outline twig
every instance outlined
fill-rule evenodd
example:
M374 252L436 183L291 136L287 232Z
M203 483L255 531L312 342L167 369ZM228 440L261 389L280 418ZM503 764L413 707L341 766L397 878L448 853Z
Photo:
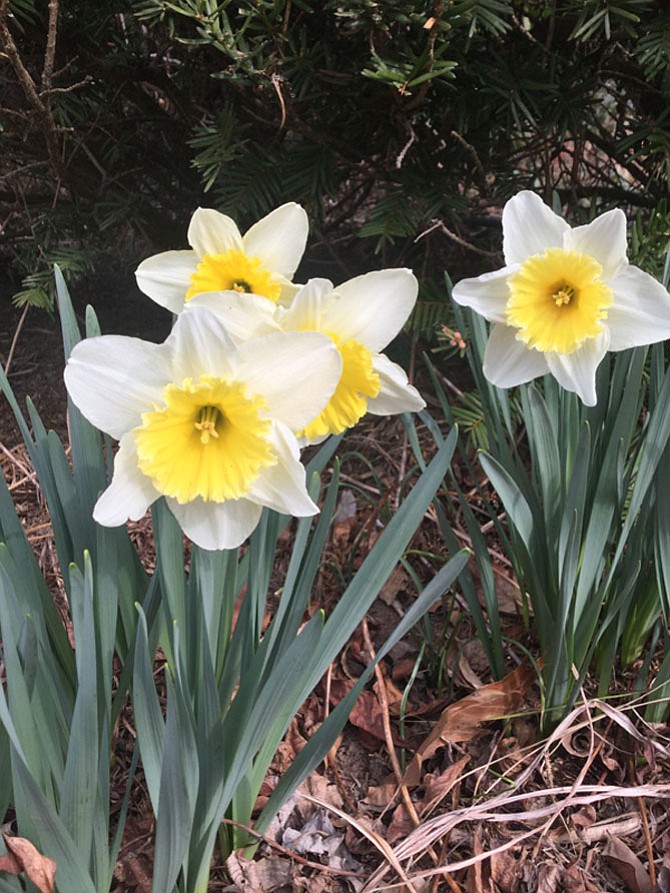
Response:
M414 240L415 245L420 240L438 228L448 237L453 241L465 248L481 256L489 258L498 258L500 253L481 249L454 233L446 226L442 220L436 220L432 225L417 236Z
M43 132L50 161L59 180L67 183L67 173L60 155L55 122L48 101L43 102L38 92L34 81L24 64L12 35L6 23L6 17L8 6L7 0L3 0L0 6L0 39L5 48L9 60L29 102L42 124ZM55 0L50 0L50 27L51 25L51 5ZM47 57L49 51L47 46ZM47 63L45 59L45 68Z
M5 376L8 377L11 364L15 351L20 333L22 329L30 307L30 303L26 303L17 325L10 347L7 359L5 364L4 371Z
M240 822L227 818L223 818L221 823L237 828L241 829L252 835L272 849L280 853L289 857L293 860L306 867L321 871L327 874L346 877L356 877L360 878L360 872L350 870L333 868L324 864L311 861L303 857L294 850L285 847L278 843L274 840L256 831L251 827Z
M48 13L48 23L47 40L42 77L42 89L47 92L50 91L53 74L55 56L59 0L49 0Z
M654 853L646 807L643 798L639 796L636 798L639 811L639 816L641 821L647 856L649 876L652 888L656 889L657 883L654 860ZM635 783L635 770L633 757L629 757L628 766L631 783Z
M462 147L466 149L472 157L476 168L479 172L483 185L488 186L486 175L484 168L475 147L471 144L456 130L452 130L450 134L454 139L460 143Z
M377 693L381 707L385 741L391 764L398 786L398 790L402 798L405 807L416 828L421 823L406 786L402 783L403 771L397 758L390 721L388 700L386 694L386 686L381 667L377 664L375 668L375 675L377 683ZM371 659L375 659L375 650L370 636L367 618L364 618L362 625L365 644ZM431 852L434 862L438 859L435 854Z

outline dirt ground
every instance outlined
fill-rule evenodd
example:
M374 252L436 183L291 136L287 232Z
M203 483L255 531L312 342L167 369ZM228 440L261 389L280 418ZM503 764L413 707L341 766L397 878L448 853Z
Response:
M539 694L535 672L510 645L508 676L494 682L458 592L432 608L426 626L396 647L356 706L347 728L325 765L318 769L279 816L252 863L235 855L213 870L210 890L267 893L405 890L415 893L614 893L670 892L670 758L667 727L644 723L642 699L594 700L587 691L572 713L546 741L538 736ZM379 499L394 499L407 457L407 442L397 418L363 423L350 433L342 448L344 484L354 480L370 499L348 496L349 508L333 532L326 563L351 567L363 559L372 542L371 508ZM267 782L269 788L322 720L328 705L332 708L354 683L373 648L378 647L412 598L411 581L399 568L329 675L306 702L280 749ZM29 312L13 349L8 377L22 404L29 394L47 425L66 437L62 349L57 327L44 313ZM78 312L83 311L83 290L99 312L103 331L163 339L170 327L169 315L138 293L130 279L121 278L111 287L92 281L72 292ZM115 876L118 891L150 893L153 822L148 797L140 783L129 815L128 830ZM34 547L44 558L45 514L35 501L35 485L6 403L0 411L0 460L29 530L41 530ZM501 560L498 578L501 609L510 641L520 641L532 652L534 645L517 612L518 591L508 566ZM134 738L130 712L118 726L114 799L121 799ZM6 365L21 314L0 302L0 360ZM438 557L443 549L435 519L430 513L413 546L424 555ZM337 579L323 569L323 609L337 597ZM429 556L418 565L427 579L437 566ZM622 676L613 695L630 690L629 680ZM149 540L141 523L134 536Z

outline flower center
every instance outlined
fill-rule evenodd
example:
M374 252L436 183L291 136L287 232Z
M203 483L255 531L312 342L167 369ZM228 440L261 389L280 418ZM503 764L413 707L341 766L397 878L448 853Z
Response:
M261 470L276 463L277 458L270 440L271 421L263 417L264 401L259 397L250 397L241 384L210 376L202 376L196 381L187 378L181 385L168 384L163 392L163 404L142 415L142 423L134 432L140 471L149 477L159 492L184 504L199 497L206 501L221 502L242 497L250 491Z
M381 387L379 375L374 371L371 352L363 345L354 340L338 342L337 337L330 335L342 357L342 374L334 393L329 402L321 414L303 429L298 436L303 436L310 440L316 439L329 434L338 434L357 423L366 413L368 399L377 397Z
M219 407L207 405L201 408L198 417L198 421L194 423L194 428L200 432L200 442L206 445L212 437L218 439L220 435L217 430L217 425L223 422L223 414Z
M242 251L232 249L224 253L204 256L191 276L191 284L185 296L186 301L201 293L231 290L241 293L252 293L277 301L281 291L280 283L272 281L271 273L264 268L259 257L250 257Z
M506 308L508 324L517 329L516 337L537 351L570 354L587 340L596 337L602 330L601 320L605 319L613 300L612 292L602 280L602 266L592 257L582 253L549 247L544 253L531 256L524 261L517 272L508 278L509 297Z

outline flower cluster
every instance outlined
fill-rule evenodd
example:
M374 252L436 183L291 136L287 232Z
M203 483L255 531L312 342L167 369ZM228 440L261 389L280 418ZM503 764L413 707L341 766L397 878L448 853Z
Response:
M291 203L276 209L242 236L232 219L214 210L197 209L188 230L189 251L168 251L143 261L136 273L139 286L149 296L178 315L171 334L162 345L114 334L86 340L74 347L64 376L71 399L93 424L119 441L112 482L96 503L94 517L101 525L116 526L141 517L155 500L163 496L186 534L204 549L233 548L243 542L258 523L263 506L301 518L319 511L307 492L300 447L345 431L369 412L383 415L421 409L425 404L400 368L381 352L399 332L415 305L418 287L415 277L406 269L384 270L360 276L338 286L319 278L300 286L290 282L305 249L309 222L301 206Z

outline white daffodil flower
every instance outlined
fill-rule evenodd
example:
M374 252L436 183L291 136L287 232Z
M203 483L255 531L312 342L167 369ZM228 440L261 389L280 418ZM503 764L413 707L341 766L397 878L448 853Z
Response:
M409 269L390 269L364 274L335 287L326 279L311 279L297 294L289 308L276 308L276 319L285 332L311 331L326 334L336 346L342 360L342 373L334 393L325 407L313 416L309 423L296 430L302 443L318 443L331 434L337 434L354 425L368 412L379 415L420 410L426 405L417 390L409 384L405 372L380 352L397 336L416 303L418 283Z
M64 375L71 398L90 422L120 441L112 482L95 505L94 520L105 526L117 526L142 517L149 506L162 495L187 535L198 545L209 550L238 547L256 527L264 505L284 514L306 517L319 511L306 491L305 472L294 433L321 411L340 378L342 362L330 339L313 332L297 333L274 332L238 344L214 314L198 306L181 315L165 343L159 345L124 336L103 336L82 341L73 349Z
M653 277L627 262L626 217L620 209L606 212L586 225L572 228L535 194L525 190L508 201L502 213L505 268L457 283L452 297L494 323L484 357L484 374L493 384L506 389L550 372L564 389L577 393L585 405L596 405L596 369L608 351L616 351L661 341L670 337L670 294Z
M302 207L295 203L287 203L276 209L256 223L242 236L235 222L229 217L213 209L197 209L191 219L187 236L191 250L173 250L154 255L141 263L135 272L139 288L157 303L178 314L194 296L209 292L233 291L263 296L275 302L288 303L299 287L290 282L304 253L309 227L307 215Z

